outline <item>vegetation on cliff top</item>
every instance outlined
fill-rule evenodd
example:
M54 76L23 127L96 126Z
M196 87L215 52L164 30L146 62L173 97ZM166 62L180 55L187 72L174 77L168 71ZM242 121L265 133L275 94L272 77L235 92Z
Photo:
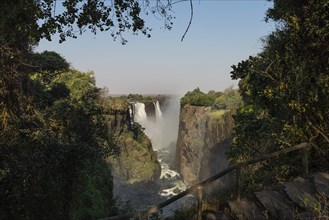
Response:
M166 96L162 95L148 95L134 94L131 94L127 95L122 95L118 97L109 96L107 95L106 99L109 107L113 109L125 109L130 104L128 103L138 102L145 103L150 102L150 103L163 100ZM109 92L107 91L103 91L107 93Z
M181 98L180 102L182 107L188 104L196 106L208 106L212 107L213 110L226 109L233 109L237 108L242 105L242 99L239 93L238 89L234 89L231 87L229 88L228 88L222 92L216 92L212 90L207 93L202 92L199 88L194 89L193 91L189 91Z

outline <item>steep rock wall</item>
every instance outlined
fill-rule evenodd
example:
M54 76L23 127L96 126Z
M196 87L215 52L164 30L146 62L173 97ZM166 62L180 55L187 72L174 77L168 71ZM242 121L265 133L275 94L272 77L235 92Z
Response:
M138 124L133 124L130 117L129 107L122 109L118 109L109 111L108 126L114 142L118 146L119 154L118 156L111 156L108 160L111 165L113 175L115 180L128 183L145 182L155 181L155 180L159 179L161 172L161 167L155 152L152 148L152 144L148 138L143 132Z
M154 103L151 101L147 101L149 102L143 102L145 106L145 111L147 115L148 118L153 118L151 119L155 120L155 110Z
M190 186L211 176L219 172L227 167L227 162L225 154L229 147L231 142L231 134L234 126L233 111L223 111L225 110L212 111L211 107L186 105L181 108L179 122L179 129L176 154L177 167L185 184Z

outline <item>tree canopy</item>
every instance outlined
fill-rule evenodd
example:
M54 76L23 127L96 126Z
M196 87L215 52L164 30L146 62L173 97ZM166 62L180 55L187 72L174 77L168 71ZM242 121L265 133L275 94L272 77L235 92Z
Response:
M106 157L114 152L115 148L111 141L103 111L98 101L99 90L95 85L93 73L83 73L76 70L62 70L67 68L67 61L55 52L46 52L35 55L36 64L43 66L45 60L53 60L56 65L47 68L43 68L29 76L29 95L23 96L29 100L25 102L24 108L18 115L13 114L7 117L7 122L3 121L0 131L0 219L95 219L115 213L115 206L112 193L113 185L110 167L105 161ZM48 73L57 73L53 75Z
M144 14L156 14L161 15L164 19L166 28L170 28L172 23L172 16L170 12L171 1L163 1L159 0L153 1L145 0L141 1L137 0L119 0L111 1L103 0L97 1L75 0L64 0L60 1L54 0L38 0L34 1L24 0L3 0L0 4L0 13L1 17L0 30L0 40L3 44L5 41L8 45L17 47L24 47L27 41L31 43L37 43L43 38L50 40L55 33L59 34L61 42L65 41L67 37L71 37L75 38L80 34L88 30L95 34L99 31L110 31L112 38L120 37L123 43L127 42L122 36L123 32L130 30L134 33L141 33L150 37L149 31L152 30L146 26L143 17Z
M181 106L188 104L196 106L210 106L214 109L235 109L241 106L242 104L242 100L238 90L231 87L230 87L221 92L217 92L213 90L211 90L207 93L202 92L199 88L197 88L192 91L188 91L180 100Z
M110 167L103 159L113 153L116 149L109 135L103 109L98 101L100 90L96 87L93 73L84 73L71 69L69 63L60 55L50 50L35 54L34 49L41 39L52 40L52 36L58 34L61 43L70 37L74 38L87 31L95 34L100 31L108 31L110 38L120 39L122 44L126 43L123 33L128 31L134 34L141 33L149 37L151 29L146 26L143 17L149 13L163 16L165 28L171 28L170 2L163 1L116 0L112 1L104 0L97 1L87 0L1 0L0 5L0 152L0 219L97 219L115 212L113 197L113 184Z
M310 159L311 169L320 170L328 167L329 147L329 124L327 119L329 114L329 43L329 5L327 0L296 1L292 0L274 0L274 7L268 10L266 19L275 21L277 25L276 30L263 39L264 48L258 55L250 57L246 60L232 66L233 69L231 73L232 79L240 79L239 85L241 94L246 104L240 110L236 117L235 139L232 146L231 156L236 160L246 159L257 155L266 153L303 142L310 142ZM294 169L295 165L288 168L286 167L283 172L287 174Z

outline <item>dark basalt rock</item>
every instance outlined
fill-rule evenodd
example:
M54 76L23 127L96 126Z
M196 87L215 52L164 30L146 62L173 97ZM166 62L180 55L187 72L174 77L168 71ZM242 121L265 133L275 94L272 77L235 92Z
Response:
M256 220L254 219L260 220L267 219L266 217L260 209L254 202L245 200L240 200L242 201L232 201L228 203L232 214L238 219L251 220Z
M329 198L329 174L327 173L316 173L314 176L314 182L318 192L325 195Z
M285 194L280 192L274 191L263 191L261 192L257 192L255 193L257 198L275 219L280 219L284 220L293 219L293 215L294 205Z
M298 177L292 181L284 184L285 185L285 189L288 195L292 201L296 203L302 207L306 207L313 208L317 202L317 201L314 197L316 190L315 192L315 187L313 183L310 180L302 178L303 177Z
M109 131L112 136L112 141L118 146L119 156L111 156L108 160L112 168L112 173L115 179L124 183L149 182L156 181L159 179L161 172L161 167L157 157L156 153L152 148L151 140L141 131L138 137L136 137L136 129L132 124L128 104L125 108L109 110L107 117L109 122L108 123Z
M176 157L177 167L184 182L188 187L211 176L227 168L228 166L225 153L228 150L231 143L231 134L234 126L233 111L224 111L224 110L213 112L210 107L185 105L180 112L179 131L176 152ZM222 179L222 181L226 181L227 176Z

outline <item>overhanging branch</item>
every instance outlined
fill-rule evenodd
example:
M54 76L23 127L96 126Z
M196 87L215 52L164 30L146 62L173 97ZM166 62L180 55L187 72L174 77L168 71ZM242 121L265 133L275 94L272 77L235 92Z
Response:
M182 37L181 40L182 41L183 41L191 25L193 18L193 4L192 0L190 0L190 5L191 13L189 23L186 30L185 31L185 32Z

